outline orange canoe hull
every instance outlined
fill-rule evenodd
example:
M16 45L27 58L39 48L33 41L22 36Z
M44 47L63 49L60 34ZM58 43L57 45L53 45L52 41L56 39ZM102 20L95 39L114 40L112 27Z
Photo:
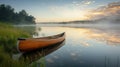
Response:
M57 35L45 37L39 38L23 39L19 40L18 46L18 50L21 52L27 52L38 49L46 47L57 44L58 43L63 41L64 39L65 41L65 33L62 33Z

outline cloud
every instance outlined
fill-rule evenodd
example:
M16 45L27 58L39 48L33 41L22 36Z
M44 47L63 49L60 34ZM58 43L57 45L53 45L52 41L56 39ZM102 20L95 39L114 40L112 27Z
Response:
M83 15L85 15L87 11L87 9L80 9L80 8L70 4L65 4L67 5L57 6L50 6L49 8L49 12L52 14L51 17L45 18L46 19L49 21L54 21L52 20L57 21L59 22L60 21L69 21L80 20L78 19L82 20L87 18ZM75 1L74 3L76 3ZM44 19L44 18L43 17L43 19ZM41 21L42 21L42 20L41 19Z
M91 0L81 0L83 1L79 0L72 0L74 1L66 4L60 5L52 5L48 6L47 10L48 8L48 11L43 11L43 13L41 15L43 16L39 17L38 15L38 19L35 20L38 22L40 22L38 21L43 22L65 22L69 21L82 20L86 20L89 18L85 16L90 8L89 5L93 4L95 1Z
M83 1L83 4L88 5L92 4L96 1Z
M111 3L105 6L102 6L94 10L91 10L87 16L88 17L91 19L95 19L93 20L100 19L107 19L116 20L120 20L120 2L115 2Z
M73 1L73 5L80 7L83 6L81 7L86 6L87 6L91 4L95 3L95 1L89 0L85 0L81 1Z

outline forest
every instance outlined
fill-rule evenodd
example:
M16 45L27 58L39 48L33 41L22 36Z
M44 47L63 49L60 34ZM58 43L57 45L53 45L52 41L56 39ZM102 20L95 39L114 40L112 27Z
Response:
M15 12L15 9L13 8L9 5L1 4L0 7L0 21L5 23L14 24L35 24L35 17L31 15L30 15L24 10L18 11L20 12Z

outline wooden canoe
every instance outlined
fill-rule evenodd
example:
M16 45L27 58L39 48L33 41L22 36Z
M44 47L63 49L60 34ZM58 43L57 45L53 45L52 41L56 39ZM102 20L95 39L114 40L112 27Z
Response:
M49 46L54 45L61 42L65 40L65 33L61 33L61 34L51 36L38 38L34 38L22 39L18 39L18 47L17 45L18 51L23 52L27 52L32 51L37 49L44 48Z
M20 61L21 59L25 61L26 62L31 63L38 60L43 57L44 57L49 54L55 51L61 47L65 44L65 40L59 43L45 48L32 51L23 53L22 54L19 58ZM28 60L29 60L29 61L28 62Z

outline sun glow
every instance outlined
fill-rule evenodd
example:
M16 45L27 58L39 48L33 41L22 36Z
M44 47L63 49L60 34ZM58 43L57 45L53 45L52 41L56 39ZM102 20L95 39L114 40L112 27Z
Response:
M59 12L57 11L59 13L54 13L56 12L54 11L53 10L54 14L57 14L57 16L54 16L54 15L50 17L46 17L44 18L40 17L42 18L37 17L36 20L36 22L65 22L69 21L82 20L86 20L90 19L86 16L85 15L89 12L82 10L84 11L76 10L64 10L60 12L59 10Z

